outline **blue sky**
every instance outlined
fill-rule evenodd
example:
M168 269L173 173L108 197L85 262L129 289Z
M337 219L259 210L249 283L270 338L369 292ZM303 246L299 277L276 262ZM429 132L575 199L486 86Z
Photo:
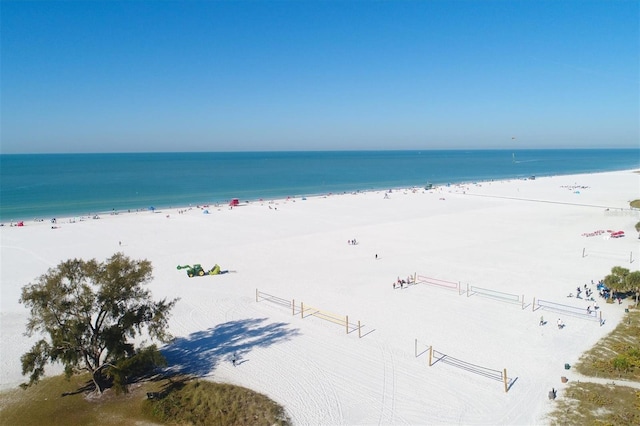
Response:
M1 153L296 150L557 148L638 147L640 136L640 13L638 1L439 1L128 1L90 2L4 1L0 4L1 36Z

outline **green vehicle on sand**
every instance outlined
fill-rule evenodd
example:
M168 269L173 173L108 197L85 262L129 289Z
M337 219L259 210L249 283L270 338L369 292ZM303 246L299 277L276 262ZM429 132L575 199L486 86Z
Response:
M221 274L227 271L221 271L221 267L217 264L210 270L204 270L200 264L195 264L193 265L178 265L177 268L179 270L183 269L187 269L187 274L189 277L209 275L216 275Z

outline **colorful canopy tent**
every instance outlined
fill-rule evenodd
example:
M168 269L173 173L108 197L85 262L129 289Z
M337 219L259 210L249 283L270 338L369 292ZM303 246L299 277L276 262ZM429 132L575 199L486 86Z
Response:
M233 198L229 204L229 205L233 207L234 206L238 206L239 204L239 199L235 198L234 199Z

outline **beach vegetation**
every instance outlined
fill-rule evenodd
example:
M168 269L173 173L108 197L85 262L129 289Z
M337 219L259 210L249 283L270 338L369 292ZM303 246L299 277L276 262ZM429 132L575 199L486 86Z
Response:
M556 400L556 406L549 417L549 424L554 426L567 425L602 425L621 426L640 424L640 391L631 387L623 386L614 383L608 384L600 384L580 381L569 383L564 390L562 398Z
M30 336L36 334L42 336L21 359L23 376L29 374L29 381L22 386L27 387L39 381L48 363L62 363L67 378L82 371L89 373L95 391L100 394L109 386L114 386L115 390L127 392L127 383L163 363L163 358L155 345L136 347L133 340L140 335L166 343L171 337L167 331L167 323L172 309L178 299L153 301L150 291L144 287L152 278L152 264L146 260L132 260L120 252L105 261L73 259L62 262L22 288L20 302L31 310L25 333Z
M100 398L91 397L96 394L88 389L92 384L89 373L75 375L68 379L62 375L42 379L39 383L24 390L17 389L0 392L0 425L70 425L74 424L91 425L173 424L242 425L289 425L290 421L283 408L267 397L244 388L183 377L166 377L159 375L132 384L128 393L119 395L112 389L106 389ZM77 391L68 392L70 385Z
M634 293L636 306L638 304L638 299L640 295L640 271L633 271L626 276L627 288Z
M568 382L549 417L550 425L584 424L603 425L623 425L640 424L640 389L630 386L626 386L624 381L636 382L640 381L640 311L636 309L629 309L624 318L615 329L584 354L573 368L585 377L578 381ZM601 383L589 382L590 377L596 377Z
M640 271L629 272L629 269L618 266L615 266L611 269L611 273L604 278L605 285L614 292L619 294L622 293L626 294L633 293L637 305L640 292Z
M233 385L193 379L188 379L183 381L173 381L165 386L164 390L158 393L146 407L151 413L153 418L167 424L216 425L289 425L290 421L283 408L265 396L245 388Z
M635 208L640 208L640 199L637 199L630 202L630 207ZM640 232L640 229L638 229L638 225L636 225L636 230L637 228ZM640 222L639 223L640 225Z
M640 381L640 309L629 309L622 320L614 330L602 339L592 348L581 356L577 364L573 366L579 373L587 376L635 381Z

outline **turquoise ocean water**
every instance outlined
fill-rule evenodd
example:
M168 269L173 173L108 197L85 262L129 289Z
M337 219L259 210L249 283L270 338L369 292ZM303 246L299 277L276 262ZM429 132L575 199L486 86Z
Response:
M0 221L77 216L140 209L213 204L235 198L250 200L312 195L360 190L380 189L500 179L599 172L640 168L640 150L601 150L463 150L296 152L181 153L0 155Z

